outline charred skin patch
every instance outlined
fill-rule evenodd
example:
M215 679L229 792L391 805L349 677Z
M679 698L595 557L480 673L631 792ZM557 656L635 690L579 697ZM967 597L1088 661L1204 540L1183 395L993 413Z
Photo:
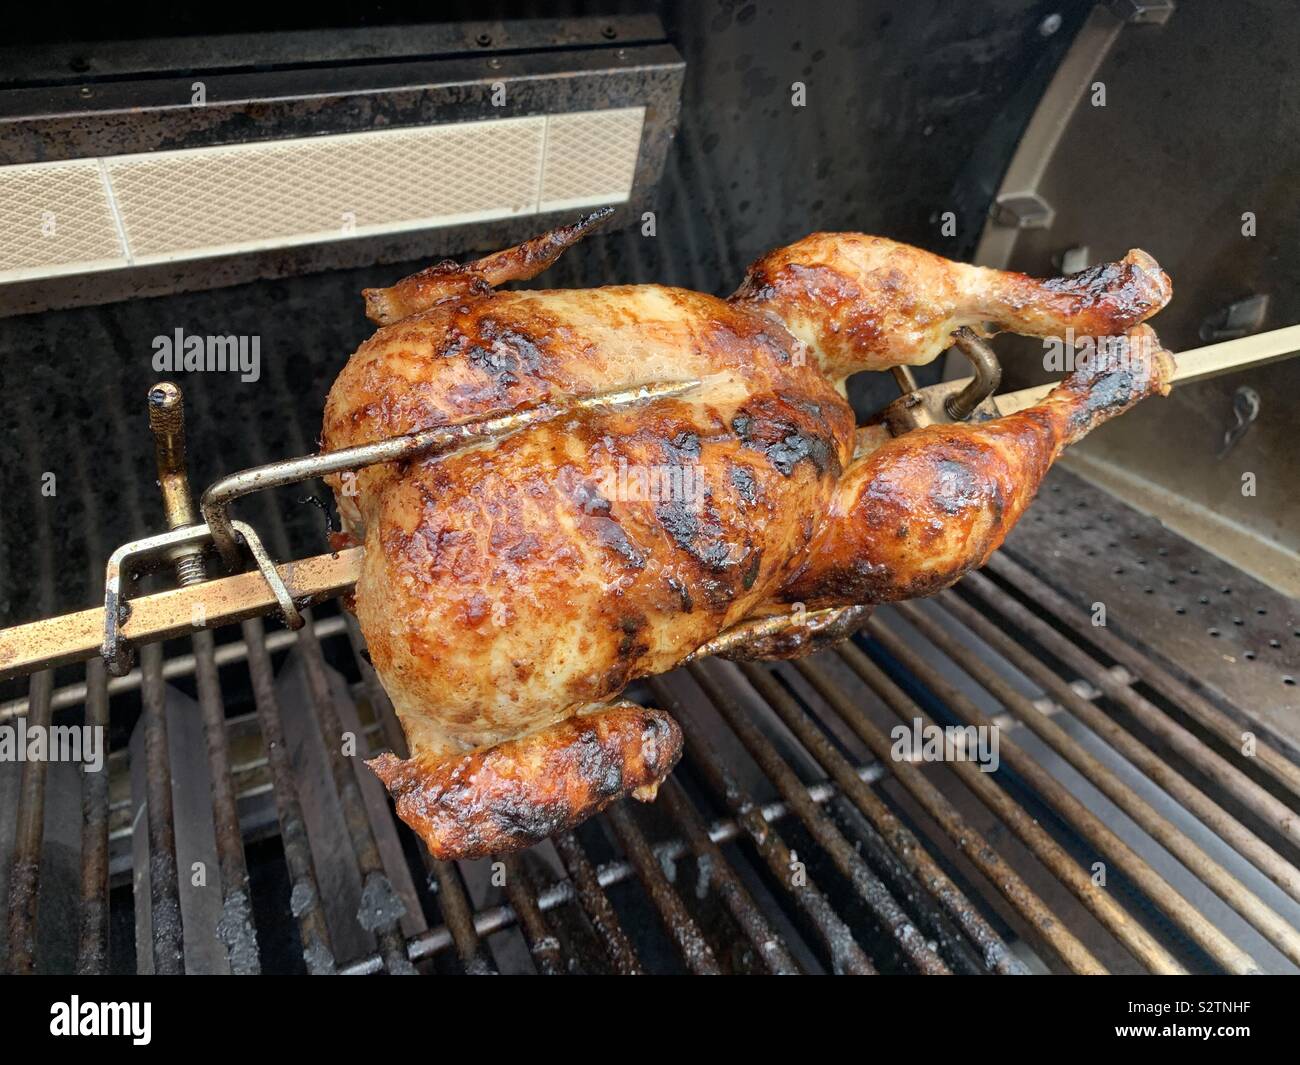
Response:
M542 345L546 343L522 331L485 316L479 323L480 348L507 357L513 364L513 368L521 368L529 374L539 374L544 368L545 359Z
M465 623L472 627L478 626L491 615L492 601L488 596L475 592L469 596L465 606L464 617Z
M482 292L466 291L459 300L444 302L415 316L381 328L359 348L331 391L324 425L323 448L331 450L467 419L507 413L519 406L548 400L564 377L564 364L584 350L584 343L536 301L526 302L511 293L496 293L485 287Z
M731 430L745 448L761 453L785 477L790 477L801 463L808 462L818 476L839 476L841 467L834 437L818 419L818 415L777 397L754 398L732 418Z
M526 558L539 548L539 542L537 536L525 529L506 521L493 526L488 542L493 554L510 561L519 561Z
M672 499L655 506L655 514L659 522L675 544L701 565L711 569L725 569L731 565L731 550L726 531L714 510L706 504L703 508L695 507L687 500Z
M454 344L443 349L444 357L461 356L488 380L482 384L467 383L460 386L460 396L475 403L494 399L500 402L508 401L512 387L525 378L535 380L541 375L545 361L542 347L533 337L489 318L478 319L476 335L458 334Z
M945 514L956 516L984 503L986 496L986 479L983 474L962 458L951 458L945 457L937 460L934 465L932 485L929 498L934 507Z
M602 698L610 696L622 691L633 679L635 672L635 663L630 659L622 659L614 662L602 675L599 683L598 692Z
M1041 282L1043 290L1068 297L1077 304L1078 311L1092 318L1097 332L1108 333L1123 329L1142 321L1162 305L1161 286L1138 264L1126 261L1098 264L1073 275L1047 279Z
M675 435L666 448L671 458L676 458L679 462L692 461L699 461L701 454L701 443L699 435L692 431L681 431Z
M694 608L694 603L688 586L685 582L674 576L667 577L667 586L677 596L682 613L690 613Z
M600 546L613 552L632 570L641 570L645 568L647 557L645 553L632 544L622 526L613 517L594 516L583 519L581 524L585 529L594 530L595 537Z
M514 372L518 367L518 361L510 350L486 349L477 345L468 349L467 355L470 362L477 368L492 377L497 384L507 386L518 382Z
M1109 416L1127 409L1140 396L1132 374L1125 370L1104 375L1083 394L1083 402L1071 413L1069 428L1071 434L1087 433L1092 427Z
M785 476L790 476L800 461L809 460L820 475L827 471L832 452L828 442L824 437L808 436L801 433L792 433L783 438L779 443L769 446L765 452L774 466Z
M729 472L729 478L739 497L744 503L752 505L756 502L758 492L757 483L753 473L748 467L741 465L731 465Z
M648 649L644 643L638 640L638 636L646 628L646 617L642 613L624 614L619 620L618 629L621 635L618 648L619 655L624 658L642 654Z
M577 477L577 471L572 467L566 467L560 471L559 478L562 482L566 480L575 481L572 493L574 501L584 514L606 515L611 511L612 501L604 497L596 486L590 482ZM567 478L566 471L570 474Z

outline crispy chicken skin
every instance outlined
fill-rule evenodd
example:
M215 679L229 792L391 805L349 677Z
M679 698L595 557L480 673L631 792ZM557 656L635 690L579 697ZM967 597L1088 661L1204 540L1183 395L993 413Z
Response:
M357 386L331 394L324 437L330 449L442 422L513 409L515 394L528 402L657 379L704 378L700 397L567 417L442 460L369 468L355 478L355 496L340 497L347 527L367 547L355 607L374 662L414 747L451 753L506 740L614 696L633 678L666 669L777 590L793 551L809 541L853 452L853 413L809 360L796 367L788 356L795 342L774 322L741 313L710 297L649 287L581 293L514 293L438 307L380 331L354 358ZM651 474L671 490L652 492Z
M913 248L858 234L819 234L759 260L731 300L651 284L573 291L496 291L497 283L534 276L592 226L590 218L470 264L439 264L387 289L366 290L368 314L383 325L354 355L330 391L321 438L326 451L574 396L665 381L701 380L690 395L565 416L445 457L371 467L332 483L348 533L366 547L354 605L374 663L406 732L412 757L384 756L373 764L397 800L399 813L440 858L464 857L525 847L629 793L648 798L679 756L681 736L662 713L606 704L636 678L670 669L720 633L789 604L856 606L933 591L983 562L1016 520L1059 450L1099 421L1164 387L1169 367L1160 359L1147 375L1105 364L1070 379L1042 405L1009 419L916 432L854 462L855 420L841 390L848 373L934 358L957 326L990 323L1032 334L1125 332L1168 301L1169 281L1141 251L1073 278L1042 281L952 263ZM859 610L802 638L762 636L747 649L756 656L796 655L853 630L866 614Z

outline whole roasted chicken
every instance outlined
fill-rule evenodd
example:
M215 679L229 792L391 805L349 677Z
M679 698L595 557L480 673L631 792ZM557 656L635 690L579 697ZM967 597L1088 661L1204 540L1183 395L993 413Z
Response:
M869 606L934 593L983 563L1017 521L1061 449L1149 394L1167 391L1173 363L1142 322L1170 299L1170 282L1141 250L1071 277L1043 280L956 263L882 238L853 233L818 233L759 259L729 300L655 284L570 291L499 291L496 285L537 275L598 221L595 216L469 264L442 263L365 296L369 318L382 326L353 356L330 390L322 440L329 451L418 430L656 382L699 381L693 391L617 409L585 408L449 456L369 467L333 485L348 534L365 547L354 607L372 659L409 740L409 758L386 753L370 763L395 798L398 813L440 858L476 857L531 845L628 794L649 799L681 755L682 733L665 712L615 700L632 680L672 668L725 633L755 636L730 643L731 655L793 654L815 645L825 632L775 645L754 620L799 609ZM1070 376L1041 404L1005 418L917 429L862 454L843 381L855 372L926 363L947 347L959 327L1045 336L1063 333L1130 338ZM830 633L842 636L866 610L848 610ZM1152 357L1115 357L1140 348Z

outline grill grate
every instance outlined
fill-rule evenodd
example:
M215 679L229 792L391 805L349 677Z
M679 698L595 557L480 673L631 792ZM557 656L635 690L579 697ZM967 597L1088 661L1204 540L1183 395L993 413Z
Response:
M709 660L650 681L633 695L667 708L682 724L687 753L654 806L624 802L575 831L500 863L437 863L368 791L359 758L403 740L351 617L324 606L297 635L260 621L143 650L137 671L110 682L98 660L57 689L49 671L30 678L28 696L2 708L7 721L104 723L138 702L143 743L113 752L108 772L83 774L76 970L196 971L212 965L194 943L207 926L189 885L193 806L181 801L168 736L170 694L179 686L196 692L209 779L205 791L223 972L596 971L931 973L1294 971L1300 966L1300 768L1265 741L1245 758L1238 721L1132 646L1099 628L1005 552L953 591L878 612L855 642L803 661L770 665ZM56 785L45 762L23 764L7 869L9 968L21 972L53 967L58 933L41 908L62 874L46 860L47 801ZM896 760L891 729L914 722L998 727L1000 768L985 773L973 762ZM318 765L305 760L304 721L320 737ZM135 918L136 950L109 944ZM321 803L338 810L334 836L322 829ZM145 801L128 787L142 758ZM339 895L339 869L351 869L352 894ZM356 759L339 742L355 731Z

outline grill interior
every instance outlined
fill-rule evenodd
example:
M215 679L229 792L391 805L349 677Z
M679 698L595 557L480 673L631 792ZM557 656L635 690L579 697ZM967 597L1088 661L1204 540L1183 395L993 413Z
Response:
M15 972L765 973L1300 972L1300 606L1060 467L990 566L934 599L880 610L851 644L790 665L701 663L632 688L628 697L667 708L684 728L687 752L653 804L624 803L544 845L497 862L432 862L361 759L403 741L352 620L336 602L317 607L299 634L262 619L141 648L136 671L110 679L99 659L0 685L0 724L99 725L109 738L106 773L60 762L0 760L0 962ZM878 231L957 259L970 259L1014 147L1092 4L1014 0L978 10L958 5L829 5L814 1L757 12L754 5L661 4L670 35L687 58L680 125L655 198L656 237L628 227L593 237L535 283L557 288L656 281L725 295L757 255L815 229ZM311 450L325 393L344 356L368 335L356 293L429 264L399 243L357 270L325 257L266 274L215 265L213 291L190 293L153 274L116 302L4 319L0 356L24 372L0 394L0 611L10 623L77 609L101 598L107 552L161 527L141 400L155 380L151 340L174 333L259 336L266 370L254 388L229 375L188 375L192 483ZM1270 229L1247 262L1210 229L1226 187L1274 205L1273 173L1246 147L1205 160L1203 123L1186 121L1187 99L1214 86L1246 146L1286 121L1258 49L1270 41L1284 59L1292 23L1247 11L1172 20L1171 31L1205 35L1178 48L1162 30L1127 30L1108 108L1094 114L1107 159L1123 145L1147 153L1101 169L1076 166L1091 150L1056 152L1070 183L1047 187L1061 223L1015 237L1038 258L1006 265L1055 274L1059 252L1160 234L1183 296L1157 324L1175 350L1195 346L1205 309L1273 284L1287 229ZM1204 420L1179 417L1177 446L1128 447L1125 460L1169 454L1200 479L1271 468L1285 450L1257 427L1233 462L1209 464L1224 429L1208 400ZM892 729L916 723L998 726L1000 768L894 758ZM245 515L280 561L322 552L321 515L297 488L247 500ZM555 124L576 164L534 195L540 206L585 202L595 156L580 127ZM119 241L75 212L86 196L52 194L61 227L92 233L78 255L92 264L117 255ZM243 65L254 34L212 58L190 41L172 66ZM849 387L860 414L896 396L886 375L859 375ZM1134 191L1133 174L1198 183L1202 201ZM47 61L70 92L81 77L59 49ZM1265 86L1268 99L1243 111L1237 77ZM459 258L500 247L483 230L455 248ZM616 151L599 170L622 196L625 160ZM1256 377L1271 417L1290 392ZM1285 285L1273 293L1276 322L1295 321ZM157 34L116 10L112 33ZM794 78L810 87L809 108L788 106ZM403 29L401 55L424 55ZM14 295L0 312L38 306Z
M100 662L31 678L28 692L3 706L5 722L106 724L113 739L108 773L82 773L69 764L29 762L0 778L19 812L7 848L8 956L14 971L563 972L1295 972L1300 961L1299 769L1285 736L1246 726L1243 709L1209 696L1041 579L1033 513L985 571L932 600L881 609L853 642L797 663L741 664L709 660L652 680L630 693L672 711L687 737L686 756L653 805L625 801L571 833L500 862L437 863L399 821L360 758L403 742L350 615L327 603L297 635L261 619L142 649L136 671L110 680ZM972 761L897 760L891 729L919 721L941 725L997 725L999 768L987 774ZM1044 508L1087 486L1058 470L1035 507ZM1257 739L1251 756L1241 754L1247 730Z

